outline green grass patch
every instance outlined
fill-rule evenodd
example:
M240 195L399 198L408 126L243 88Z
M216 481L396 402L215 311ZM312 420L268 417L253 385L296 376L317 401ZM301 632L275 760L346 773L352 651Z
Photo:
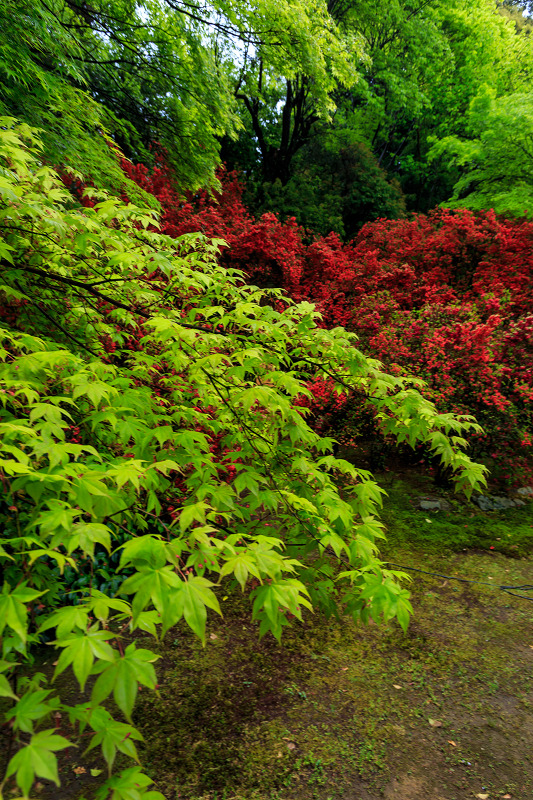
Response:
M379 476L380 483L387 490L382 517L387 527L387 551L393 551L398 547L412 547L437 553L477 549L500 552L512 557L525 556L533 550L533 503L528 503L523 507L497 511L483 512L474 504L450 491L436 490L429 481L423 482L418 475L416 480L386 476ZM430 511L417 509L418 499L427 496L444 499L451 507L449 511Z

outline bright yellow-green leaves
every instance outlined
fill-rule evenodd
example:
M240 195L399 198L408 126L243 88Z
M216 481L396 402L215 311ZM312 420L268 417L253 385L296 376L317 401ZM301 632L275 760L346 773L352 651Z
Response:
M7 770L6 777L16 773L17 782L24 796L28 797L35 776L49 780L59 785L56 752L64 749L70 746L70 742L58 734L52 729L42 731L32 736L30 742L16 753L10 762Z
M93 731L90 747L100 746L111 771L117 751L135 759L138 734L130 721L139 686L156 688L155 654L129 638L136 629L158 637L183 622L205 643L208 612L220 613L218 593L234 585L249 593L259 632L280 638L283 627L314 607L347 609L356 619L396 619L405 628L411 610L401 574L388 569L378 558L377 541L384 536L378 516L382 492L372 475L331 454L332 442L312 431L294 398L308 394L307 381L314 376L331 377L339 391L356 390L383 420L383 429L401 441L428 443L468 490L483 483L483 471L465 456L463 434L476 427L472 421L439 414L405 380L393 378L355 348L355 338L341 329L331 331L315 328L313 306L287 303L283 312L275 307L280 294L244 285L241 276L224 269L217 260L218 246L195 234L175 241L158 234L154 214L105 196L92 208L76 207L53 171L39 164L35 134L5 118L0 123L0 173L5 180L0 205L0 239L9 253L0 266L0 295L14 315L13 325L0 323L0 477L7 503L1 508L0 562L5 580L0 595L0 695L13 701L9 713L20 746L8 768L26 797L35 776L57 781L56 752L68 744L46 727L55 711L70 714L74 744L88 725ZM9 679L40 637L45 637L56 659L55 678L70 671L87 697L79 706L67 706L55 682L40 673L14 688ZM107 780L100 797L118 800L157 800L148 779L135 767ZM100 590L94 565L103 554L114 565L115 590ZM74 592L66 588L66 574L85 576ZM104 705L112 697L121 719L114 719Z
M452 207L465 207L476 210L493 208L497 213L533 216L533 155L531 148L533 133L533 93L525 91L497 97L493 88L486 86L472 101L467 119L468 127L468 137L447 136L435 143L430 153L431 159L442 158L449 159L450 163L459 168L460 176L454 187L454 194L445 205Z

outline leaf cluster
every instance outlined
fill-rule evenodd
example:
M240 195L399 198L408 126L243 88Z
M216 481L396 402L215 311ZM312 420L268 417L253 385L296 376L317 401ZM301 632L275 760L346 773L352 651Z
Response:
M158 637L183 620L204 642L208 611L220 612L218 594L235 584L248 592L260 633L281 637L282 628L316 605L330 612L345 608L357 619L396 618L405 629L411 609L401 573L389 569L377 556L377 541L384 536L378 514L382 492L370 474L332 455L332 441L311 430L296 399L306 394L312 376L330 377L337 391L354 391L386 420L392 434L411 443L428 442L469 491L483 483L483 473L463 452L460 433L473 425L440 414L404 380L390 376L355 347L355 337L340 328L330 331L318 327L314 306L280 301L281 293L246 285L240 273L222 268L217 257L222 243L195 234L173 239L159 233L156 213L91 189L88 208L76 206L56 174L39 159L40 142L35 131L6 117L0 120L0 291L10 321L0 323L0 478L4 491L0 561L2 567L0 693L11 705L6 715L18 747L7 768L26 798L35 776L58 781L56 752L91 735L88 748L100 747L111 771L99 797L158 799L138 766L113 776L112 769L117 752L137 759L132 712L139 686L156 688L155 652L137 646L130 636L137 629ZM102 592L89 579L74 606L61 600L62 573L118 550L125 578L114 597ZM36 642L48 639L58 655L54 679L40 674L29 680L21 669ZM70 671L88 698L76 706L65 703L53 680L65 671ZM73 733L68 741L48 727L55 712L69 717Z

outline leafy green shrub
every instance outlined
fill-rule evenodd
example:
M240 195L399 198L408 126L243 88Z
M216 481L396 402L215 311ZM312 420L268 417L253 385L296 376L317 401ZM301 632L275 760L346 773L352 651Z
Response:
M463 432L478 429L472 421L438 413L406 380L388 376L354 347L354 337L341 329L317 329L313 305L287 303L283 313L273 307L280 293L246 285L238 272L223 269L217 260L219 245L195 234L174 239L157 233L157 215L91 189L93 207L79 206L51 169L38 161L39 139L31 129L7 118L0 119L0 232L2 319L0 326L0 475L4 493L0 547L3 585L0 597L0 695L10 704L6 714L16 744L3 781L13 776L26 798L36 777L59 781L56 754L70 744L48 724L57 710L70 721L73 743L92 730L88 749L100 747L111 771L97 797L157 800L161 795L148 789L151 780L136 766L111 776L117 751L136 760L135 741L141 737L130 722L139 685L155 688L154 652L137 646L132 631L163 635L182 619L204 641L208 608L220 614L216 588L227 581L250 587L251 612L262 633L280 637L283 628L313 603L331 609L338 601L357 619L396 618L405 629L411 611L402 573L391 571L378 559L376 542L383 535L377 513L382 492L369 473L331 455L332 440L318 436L305 422L305 410L294 403L315 376L332 379L337 390L354 391L382 417L384 430L404 442L427 442L455 473L458 487L469 490L484 483L483 470L463 453ZM28 681L24 670L42 636L52 636L57 659L54 677L70 669L87 699L72 705L45 675ZM102 552L109 553L124 581L102 580ZM111 696L124 719L115 719L104 705Z
M390 181L371 151L360 143L329 142L318 139L312 141L298 153L294 160L293 175L286 185L282 186L280 182L261 185L262 200L260 211L273 211L283 218L294 216L299 224L323 237L335 230L344 240L351 240L359 231L364 224L380 218L396 219L405 215L405 202L400 188L394 181Z

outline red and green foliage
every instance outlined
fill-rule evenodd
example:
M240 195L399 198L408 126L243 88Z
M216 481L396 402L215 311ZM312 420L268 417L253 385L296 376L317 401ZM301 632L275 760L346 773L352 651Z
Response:
M221 191L211 195L205 192L179 197L163 164L150 174L143 166L125 165L129 175L162 203L163 231L172 236L199 229L208 236L222 237L228 244L221 257L225 265L244 271L251 282L264 286L280 286L296 299L316 302L324 327L344 326L357 334L367 352L380 360L395 374L415 374L426 381L425 395L441 408L475 415L486 431L472 442L474 455L488 459L495 480L510 483L530 478L532 469L533 395L533 222L500 218L491 212L437 210L429 214L398 220L381 220L365 225L355 240L345 245L335 233L304 244L303 232L292 219L282 223L271 213L255 219L242 203L242 185L236 174L221 172ZM332 396L328 384L313 384L315 420L321 425L333 413L337 425L344 409L344 435L351 440L363 423L352 402L346 396Z
M405 630L411 610L403 573L388 568L377 556L383 526L378 517L383 491L369 472L333 455L333 441L310 427L299 399L308 395L308 383L331 380L333 392L355 393L397 441L431 448L467 493L485 486L484 469L466 456L464 435L480 429L472 420L440 413L404 379L387 374L355 347L355 335L318 326L311 303L294 304L277 289L259 289L244 282L241 273L219 264L219 243L196 233L173 238L159 233L159 215L93 189L85 190L94 202L80 204L39 157L40 143L36 132L10 118L0 118L0 559L0 700L9 732L8 756L0 787L28 799L35 778L59 782L57 752L73 746L101 749L110 773L97 795L102 800L164 800L138 766L112 774L117 751L137 761L132 713L139 687L156 688L156 652L137 645L136 631L159 638L177 624L186 624L204 641L208 612L222 612L218 599L235 587L249 588L252 620L279 639L283 628L316 606L332 614L339 606L358 620L396 618ZM283 227L269 216L254 225L242 211L244 233L265 258L277 248L289 264L299 264ZM55 673L27 674L36 647L45 642L55 649ZM78 680L81 696L54 679L65 671Z
M123 167L130 177L138 182L140 186L157 198L162 207L161 222L162 232L175 238L186 233L201 231L206 235L223 239L228 245L221 257L224 266L244 271L250 281L264 287L282 287L296 293L300 283L306 248L302 241L301 232L294 219L281 223L273 213L266 213L256 220L242 203L243 187L236 173L220 170L218 176L221 183L221 190L211 194L205 190L181 195L175 190L171 175L163 162L150 173L145 166L123 162Z

